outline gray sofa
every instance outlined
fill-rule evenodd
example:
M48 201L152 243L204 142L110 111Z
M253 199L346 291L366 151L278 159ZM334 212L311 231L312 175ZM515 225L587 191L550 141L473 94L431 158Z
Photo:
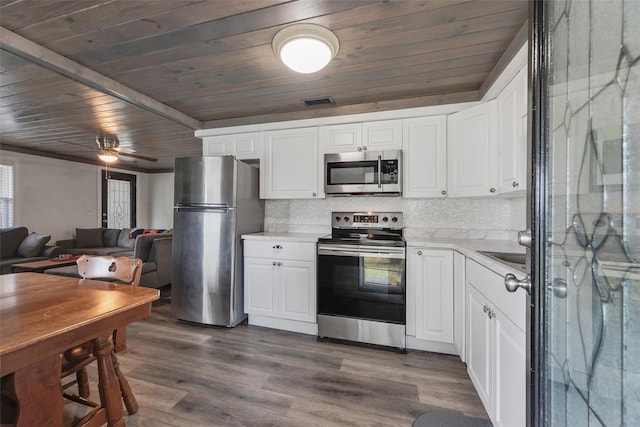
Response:
M51 236L34 233L29 234L27 227L0 228L0 274L12 273L12 265L19 263L43 260L57 256L62 252L58 246L45 245L50 240Z
M128 238L132 230L128 229L117 230L113 229L76 229L76 239L57 241L63 252L78 255L84 254L93 255L105 255L135 257L141 259L143 263L140 285L147 287L158 288L171 283L172 248L172 234L168 232L157 234L139 234L133 239ZM45 271L45 274L52 274L73 277L80 277L76 265L54 268ZM102 246L88 246L101 242L97 232L102 231ZM92 230L86 232L78 230ZM78 245L87 247L75 247ZM93 232L93 237L89 236Z
M59 240L55 243L61 247L64 253L69 253L75 255L102 255L129 256L133 255L136 237L130 237L132 233L135 229L125 228L121 229L99 228L86 229L78 228L75 231L75 239Z

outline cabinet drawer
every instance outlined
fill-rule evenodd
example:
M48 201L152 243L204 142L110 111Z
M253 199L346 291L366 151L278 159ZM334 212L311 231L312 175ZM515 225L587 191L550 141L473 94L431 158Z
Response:
M503 277L474 261L467 259L466 266L466 274L467 282L471 284L485 296L494 306L500 310L524 332L526 329L526 293L521 289L513 293L508 292L504 285L504 277Z
M251 257L295 260L306 261L315 261L316 255L316 247L315 243L305 242L295 242L283 240L264 241L244 240L244 256Z

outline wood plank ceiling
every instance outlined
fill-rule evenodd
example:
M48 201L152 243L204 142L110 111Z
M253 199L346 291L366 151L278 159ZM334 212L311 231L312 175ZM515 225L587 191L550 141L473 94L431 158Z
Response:
M141 155L159 158L159 162L121 162L122 167L151 172L171 169L175 157L201 154L201 141L192 134L196 127L218 127L416 107L479 99L491 72L516 36L522 37L528 11L527 0L382 0L259 0L1 0L0 25L7 30L64 57L130 89L195 119L193 126L171 120L37 64L4 46L0 53L0 138L1 148L95 162L96 134L116 134L123 146ZM317 23L333 30L341 42L338 56L324 69L312 75L297 74L284 66L274 55L270 42L278 30L294 22ZM334 107L306 108L302 99L329 95L337 102Z

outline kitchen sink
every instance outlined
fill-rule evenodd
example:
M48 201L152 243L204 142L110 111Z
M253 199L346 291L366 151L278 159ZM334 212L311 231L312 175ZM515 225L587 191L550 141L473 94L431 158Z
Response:
M517 269L522 271L526 271L526 254L524 253L503 252L483 251L478 251L479 253Z

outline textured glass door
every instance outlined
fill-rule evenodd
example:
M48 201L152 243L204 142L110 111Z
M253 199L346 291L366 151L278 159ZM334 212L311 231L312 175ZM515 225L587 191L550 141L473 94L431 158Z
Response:
M558 426L640 426L640 0L558 0L534 3L532 42L533 119L532 130L534 174L533 207L534 249L533 253L534 303L533 363L535 371L532 424Z
M103 227L108 228L128 228L136 226L136 176L134 175L108 171L103 171L102 188L102 219Z

